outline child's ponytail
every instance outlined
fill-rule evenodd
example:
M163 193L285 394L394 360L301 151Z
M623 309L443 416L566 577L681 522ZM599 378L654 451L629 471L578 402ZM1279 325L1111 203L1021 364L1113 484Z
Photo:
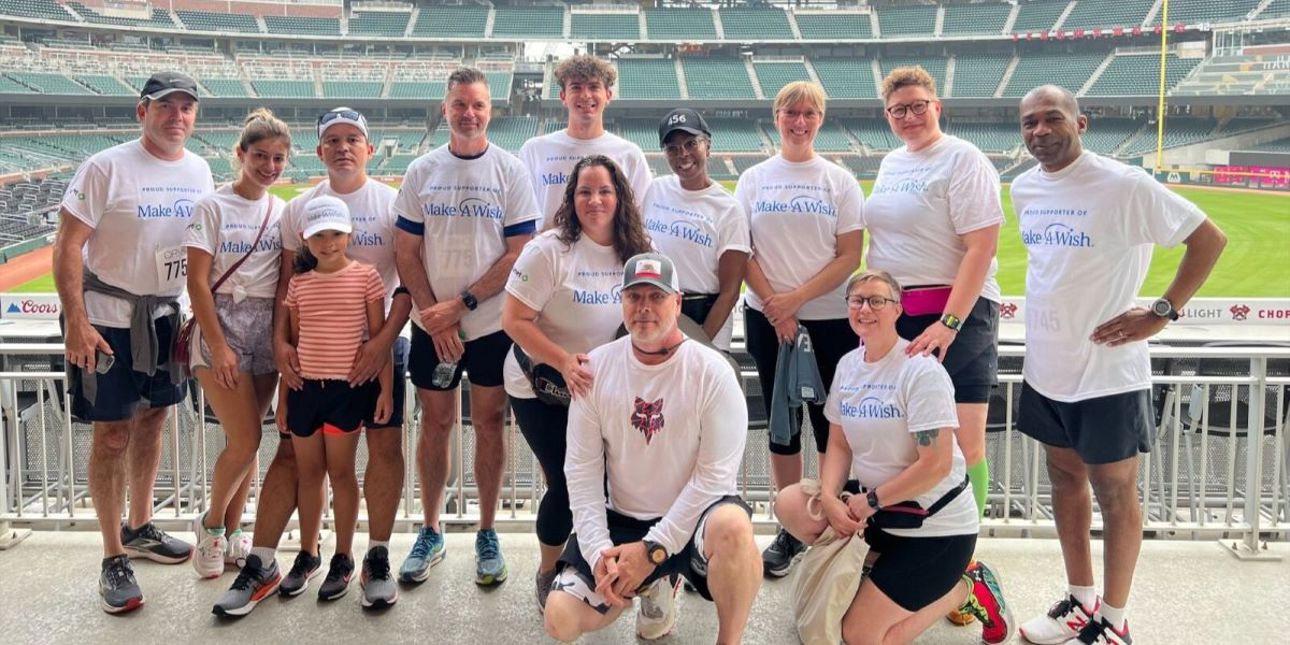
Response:
M317 258L313 256L306 245L302 244L295 256L294 267L294 271L298 274L306 273L315 269L318 264Z

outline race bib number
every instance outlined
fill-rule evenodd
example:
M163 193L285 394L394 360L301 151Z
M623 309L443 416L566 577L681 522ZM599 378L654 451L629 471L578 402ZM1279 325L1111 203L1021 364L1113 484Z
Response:
M156 253L156 268L158 279L159 293L177 292L182 291L186 283L187 267L187 252L183 245L159 249Z

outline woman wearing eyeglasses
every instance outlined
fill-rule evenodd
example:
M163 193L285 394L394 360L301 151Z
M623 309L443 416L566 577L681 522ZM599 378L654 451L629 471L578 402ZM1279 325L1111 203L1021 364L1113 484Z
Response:
M971 143L940 131L941 108L933 78L921 66L896 68L885 79L882 86L886 117L893 132L906 144L884 158L864 212L864 225L871 235L866 267L891 273L905 291L903 311L895 326L901 337L911 342L904 349L911 355L937 356L953 382L959 425L954 434L964 455L978 513L984 513L990 477L985 456L985 428L990 391L996 383L1000 289L995 278L997 241L1003 217L998 173L984 154ZM969 623L972 617L955 613L948 618L959 624Z
M965 574L977 540L979 517L969 493L963 454L951 434L958 425L953 387L943 366L933 357L907 351L912 344L898 335L897 324L903 315L901 287L888 273L871 270L850 279L845 293L849 325L860 338L860 347L847 353L839 362L825 407L830 426L827 450L820 465L820 498L810 499L797 484L780 491L775 508L784 527L802 542L812 545L829 526L839 537L862 536L870 548L860 586L842 620L841 631L844 642L910 642L953 608L968 612L982 621L982 642L1003 643L1010 635L1013 622L994 571L982 562Z

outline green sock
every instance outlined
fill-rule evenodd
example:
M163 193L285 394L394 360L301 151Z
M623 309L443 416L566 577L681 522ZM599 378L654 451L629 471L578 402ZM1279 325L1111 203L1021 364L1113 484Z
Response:
M981 461L967 468L967 473L970 481L975 502L978 509L979 517L984 515L988 494L990 479L988 461L983 458Z

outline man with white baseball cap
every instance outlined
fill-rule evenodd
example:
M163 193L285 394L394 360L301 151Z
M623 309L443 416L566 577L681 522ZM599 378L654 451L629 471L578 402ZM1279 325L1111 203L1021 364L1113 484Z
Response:
M762 579L761 559L753 538L750 509L737 494L737 477L747 434L747 410L736 376L720 352L688 339L676 325L682 306L675 264L664 255L649 253L635 256L625 264L622 293L623 318L630 334L591 351L589 365L594 375L590 394L572 400L569 415L565 469L576 534L567 543L545 610L545 629L551 637L567 642L611 625L639 592L642 601L636 624L637 635L648 640L663 638L676 623L676 594L683 575L703 597L716 603L719 642L739 642Z

